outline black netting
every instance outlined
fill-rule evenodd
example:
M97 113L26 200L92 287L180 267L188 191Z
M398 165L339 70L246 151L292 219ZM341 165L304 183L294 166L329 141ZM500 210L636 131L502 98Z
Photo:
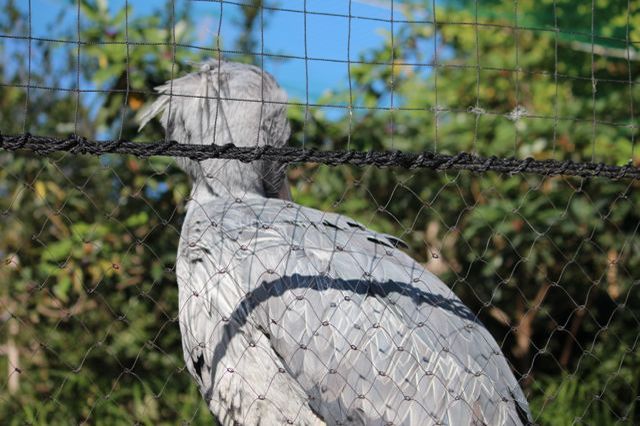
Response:
M640 155L636 147L640 93L640 1L505 1L279 0L275 1L3 0L0 27L0 416L11 424L144 423L249 424L435 424L532 422L542 424L636 424L639 417L640 357L638 353L640 247L638 201Z

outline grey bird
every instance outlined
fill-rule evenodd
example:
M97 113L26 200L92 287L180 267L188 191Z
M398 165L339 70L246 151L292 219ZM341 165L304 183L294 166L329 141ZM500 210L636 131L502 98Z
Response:
M527 401L496 341L473 314L445 284L402 251L403 241L374 231L347 217L302 206L291 202L283 164L266 161L244 163L234 160L210 159L198 162L180 158L176 160L191 178L192 186L180 239L176 267L179 290L179 320L185 362L215 418L223 425L267 425L288 424L311 425L518 425L532 422ZM171 81L157 88L162 96L139 115L141 127L159 113L168 137L181 143L283 147L291 134L286 114L287 96L271 75L254 66L221 61L205 63L199 71Z

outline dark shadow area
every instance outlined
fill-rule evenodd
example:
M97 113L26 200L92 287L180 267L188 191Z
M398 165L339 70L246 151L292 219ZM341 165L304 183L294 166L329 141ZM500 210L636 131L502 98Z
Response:
M465 320L479 323L476 315L465 305L459 300L445 297L441 295L427 292L408 283L391 281L383 282L360 280L346 280L317 275L309 276L295 274L269 282L264 282L256 289L245 297L224 326L224 334L227 338L216 345L212 362L213 366L217 365L224 356L226 349L225 341L230 341L247 322L252 312L270 299L280 297L288 291L299 289L312 289L320 292L331 289L343 291L349 293L388 300L390 304L395 304L398 299L389 297L395 294L410 298L417 306L425 304L448 311Z

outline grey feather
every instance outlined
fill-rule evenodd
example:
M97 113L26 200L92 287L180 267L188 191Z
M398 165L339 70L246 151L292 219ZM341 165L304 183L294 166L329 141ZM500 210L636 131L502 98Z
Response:
M403 243L392 236L376 233L349 218L304 207L288 201L268 198L274 190L266 190L267 185L282 186L283 175L273 176L274 166L257 163L248 165L218 160L182 165L192 177L194 187L181 234L177 262L180 324L185 361L213 413L222 424L274 424L385 425L389 424L510 425L529 423L528 404L497 343L474 315L438 278L398 249ZM247 101L241 104L247 111L234 110L227 101L211 101L200 97L168 100L167 92L236 98L250 92L259 99L284 99L273 78L253 67L224 62L160 87L164 95L140 116L143 124L161 111L169 136L185 143L233 142L283 145L288 135L284 107L274 107L260 117ZM259 92L254 90L258 80L270 82ZM225 117L215 132L216 113Z

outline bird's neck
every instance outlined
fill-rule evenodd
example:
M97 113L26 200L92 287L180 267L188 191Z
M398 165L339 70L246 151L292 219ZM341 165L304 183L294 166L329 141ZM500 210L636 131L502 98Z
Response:
M216 200L221 198L219 194L214 191L212 187L205 182L200 180L193 180L189 197L190 203L200 204L204 204L210 201Z
M238 161L220 160L207 160L205 165L199 164L187 170L191 178L191 188L190 199L197 203L202 203L223 198L230 199L244 198L249 195L258 196L265 196L261 178L254 167L249 164L242 163Z

